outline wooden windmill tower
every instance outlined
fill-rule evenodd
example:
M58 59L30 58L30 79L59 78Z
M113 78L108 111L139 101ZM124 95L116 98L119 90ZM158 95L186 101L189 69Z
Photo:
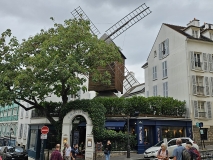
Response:
M97 69L101 72L106 72L106 71L111 74L111 86L105 85L104 86L101 82L97 83L92 81L92 75L89 75L89 85L88 90L91 91L95 91L101 94L117 92L119 91L123 94L123 88L127 91L134 85L139 83L135 78L128 70L125 66L125 60L126 58L120 50L120 54L122 58L122 62L114 62L110 64L108 64L105 68L101 67ZM124 32L139 21L151 13L151 12L145 3L144 3L134 10L127 15L107 30L105 31L106 33L102 35L100 39L102 39L108 43L114 43L113 40ZM93 34L97 35L101 33L99 31L88 17L81 8L80 5L78 8L74 9L71 13L75 19L82 19L90 21L90 29Z

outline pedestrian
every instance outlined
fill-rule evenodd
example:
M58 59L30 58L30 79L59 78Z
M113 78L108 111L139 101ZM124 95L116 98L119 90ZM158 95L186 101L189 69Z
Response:
M186 142L186 147L185 147L188 151L190 154L191 160L201 160L201 157L199 151L194 147L193 146L191 142Z
M54 151L52 152L50 160L62 160L62 157L60 151L60 144L56 144L56 147Z
M71 147L67 144L69 143L66 143L65 152L65 160L70 160L71 154Z
M104 152L106 160L110 160L111 147L111 143L110 140L108 140L106 145L104 147Z
M182 140L179 138L177 138L176 141L177 147L174 149L172 157L173 157L173 160L182 160L182 153L184 149L184 147L182 145Z
M75 160L78 153L78 144L75 144L72 150L71 151L71 156L72 160Z
M162 143L161 146L161 148L158 152L157 156L158 160L168 160L169 158L167 147L168 146L164 143Z

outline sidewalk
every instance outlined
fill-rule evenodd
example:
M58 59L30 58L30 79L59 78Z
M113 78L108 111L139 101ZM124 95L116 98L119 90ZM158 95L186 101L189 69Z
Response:
M111 156L110 159L111 160L142 160L144 158L143 154L131 153L130 154L130 158L126 158L126 154L119 156L113 156L115 157ZM202 152L203 151L209 150L213 150L213 145L207 145L203 150L201 146L199 150ZM105 157L101 157L103 158L99 158L96 160L105 160ZM34 160L34 159L29 157L28 160Z

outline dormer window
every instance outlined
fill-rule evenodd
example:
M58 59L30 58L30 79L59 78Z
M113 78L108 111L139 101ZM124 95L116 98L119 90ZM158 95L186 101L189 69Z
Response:
M198 31L194 30L192 30L192 35L194 38L198 38Z

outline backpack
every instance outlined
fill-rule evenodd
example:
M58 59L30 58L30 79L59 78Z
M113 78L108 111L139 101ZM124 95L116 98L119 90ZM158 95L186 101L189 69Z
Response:
M191 154L184 148L182 152L182 160L191 160Z
M190 150L190 153L191 151L193 158L192 156L193 160L201 160L201 156L199 152L196 148L192 147Z

